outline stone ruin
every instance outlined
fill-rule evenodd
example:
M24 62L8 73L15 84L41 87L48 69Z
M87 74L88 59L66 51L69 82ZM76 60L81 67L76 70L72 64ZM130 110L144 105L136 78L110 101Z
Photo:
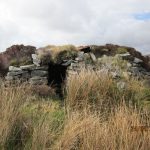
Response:
M120 78L121 76L120 70L116 67L115 71L114 68L112 70L111 64L112 63L108 62L104 65L105 64L101 64L101 59L105 57L111 57L104 55L100 56L95 54L91 51L92 47L88 46L84 46L86 47L79 47L78 50L76 58L68 60L64 60L59 64L51 62L50 62L46 65L42 65L40 60L37 54L32 54L32 57L33 63L29 65L20 66L20 67L9 66L9 70L6 77L5 78L8 83L11 82L15 82L19 81L23 82L27 82L32 85L57 85L57 88L58 86L60 91L61 87L61 86L66 77L66 76L78 74L82 69L83 68L95 70L104 70L108 72L112 75L113 78ZM150 80L150 71L143 67L143 59L145 58L139 59L139 54L137 58L136 59L136 54L133 55L128 52L127 53L121 54L116 54L114 57L120 58L128 61L127 66L128 67L126 72L124 73L130 76L136 76Z
M96 60L96 58L94 54L90 52L79 51L77 57L73 60L63 60L63 63L59 64L51 62L47 63L49 64L43 65L41 64L41 60L39 59L37 54L32 54L32 57L33 63L29 65L25 65L18 67L13 66L9 66L9 70L6 77L5 78L8 84L9 83L15 83L19 81L20 82L27 82L32 85L50 85L62 83L64 79L65 79L67 75L76 74L84 67L86 66L85 59L89 58L90 56L91 61L95 62Z

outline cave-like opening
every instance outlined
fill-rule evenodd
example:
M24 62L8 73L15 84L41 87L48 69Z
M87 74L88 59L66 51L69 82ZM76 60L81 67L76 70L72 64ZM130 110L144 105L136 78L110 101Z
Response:
M67 66L64 66L60 64L50 63L48 65L48 85L56 89L56 94L57 94L61 97L63 97L63 93L62 88L64 84L64 82L66 78Z

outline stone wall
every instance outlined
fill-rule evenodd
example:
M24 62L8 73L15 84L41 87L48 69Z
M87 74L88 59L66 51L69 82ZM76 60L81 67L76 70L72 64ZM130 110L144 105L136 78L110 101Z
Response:
M45 84L45 85L47 84L48 74L48 68L47 64L46 66L40 66L40 61L36 55L37 54L32 54L33 62L33 64L21 66L19 67L9 66L9 70L6 77L7 82L28 82L29 84L36 85L40 85Z
M77 56L75 59L65 60L58 65L66 66L67 68L67 76L77 74L84 68L86 69L97 70L104 70L111 74L113 78L122 78L122 75L129 76L135 76L141 78L145 78L149 80L150 80L150 72L146 70L146 69L142 67L143 61L142 59L136 58L128 52L124 54L118 54L114 56L107 56L105 55L101 56L97 56L92 52L91 52L89 47L82 47L78 52ZM6 80L9 82L15 82L19 81L23 82L26 81L30 84L35 85L39 85L43 84L47 85L48 83L48 73L49 75L48 69L48 65L41 65L41 61L36 54L32 54L33 64L18 67L10 66L9 68L9 72L7 73ZM118 59L125 60L126 62L126 67L123 71L120 66L122 65L120 64L116 64L116 66L114 66L113 61ZM105 62L102 60L106 59L106 61ZM121 60L119 63L121 62L122 64Z
M29 65L17 67L10 66L9 69L9 71L6 77L6 80L9 81L18 82L16 81L24 82L28 82L33 85L36 85L47 84L48 68L47 66L37 66L33 64Z

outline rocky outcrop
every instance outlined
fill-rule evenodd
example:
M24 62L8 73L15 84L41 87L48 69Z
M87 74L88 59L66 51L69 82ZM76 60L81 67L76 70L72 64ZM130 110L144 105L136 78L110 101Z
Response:
M141 53L132 48L128 47L122 47L115 45L108 44L104 46L82 46L78 48L79 52L78 53L78 57L73 61L68 69L68 73L71 74L76 74L83 68L89 68L93 70L97 69L100 70L109 72L111 76L115 79L122 78L123 76L129 78L131 75L140 79L150 79L150 72L148 66L149 59L147 59L148 57L143 56Z
M143 67L149 71L150 71L150 57L148 56L144 56L139 52L133 48L127 47L125 47L130 54L134 57L139 59L143 61L140 63L144 66Z
M8 69L10 65L19 66L22 64L27 64L27 63L32 61L31 54L34 54L36 49L35 47L31 46L18 45L14 45L6 49L6 51L2 53L0 53L0 76L5 76L7 73Z
M1 54L1 59L6 66L3 65L1 68L8 68L10 59L11 60L16 54L19 60L24 56L32 60L29 65L10 66L6 77L7 81L26 81L33 85L47 84L50 85L54 83L58 84L57 82L59 79L62 84L62 75L64 80L66 76L66 71L68 75L72 74L76 74L82 70L83 68L95 70L105 71L109 72L114 79L119 78L123 75L124 76L135 76L141 78L150 79L150 73L149 69L150 56L144 56L133 48L128 47L109 44L107 44L103 46L97 46L93 45L89 46L82 46L78 47L76 53L70 56L70 52L64 51L57 52L57 56L55 55L56 62L52 59L53 55L44 55L48 52L41 52L42 50L38 53L34 54L36 48L32 47L14 46L10 48L2 55ZM52 53L49 49L48 54ZM43 62L45 59L46 56L46 62ZM18 47L18 54L17 51L17 47ZM8 57L3 57L6 55ZM45 58L41 57L41 55ZM124 69L122 72L122 68ZM126 60L124 61L121 60Z
M98 58L104 56L102 55L111 56L115 56L117 54L124 54L128 52L130 54L130 58L139 58L137 59L141 60L141 65L146 69L149 71L150 71L150 57L148 56L141 55L143 54L139 52L135 49L130 47L115 45L111 44L107 44L103 46L92 45L88 46L81 46L77 49L80 51L87 52L85 53L90 52L94 53L94 55Z

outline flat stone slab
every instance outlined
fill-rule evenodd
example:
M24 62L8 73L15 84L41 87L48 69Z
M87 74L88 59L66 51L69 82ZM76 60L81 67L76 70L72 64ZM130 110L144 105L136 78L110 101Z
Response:
M31 73L31 77L37 76L42 77L47 76L48 75L48 71L40 70L33 70Z
M48 66L38 66L34 69L37 70L41 70L48 71Z
M97 61L96 56L92 53L90 52L89 54L93 62L96 62Z
M64 66L68 66L71 65L72 61L73 60L70 60L61 64Z
M21 66L19 67L23 70L32 70L36 68L37 67L33 64L29 65Z
M15 72L22 71L22 69L18 67L10 66L9 67L9 71L14 71Z
M11 71L13 72L8 72L7 76L15 76L20 75L24 72L22 71Z

